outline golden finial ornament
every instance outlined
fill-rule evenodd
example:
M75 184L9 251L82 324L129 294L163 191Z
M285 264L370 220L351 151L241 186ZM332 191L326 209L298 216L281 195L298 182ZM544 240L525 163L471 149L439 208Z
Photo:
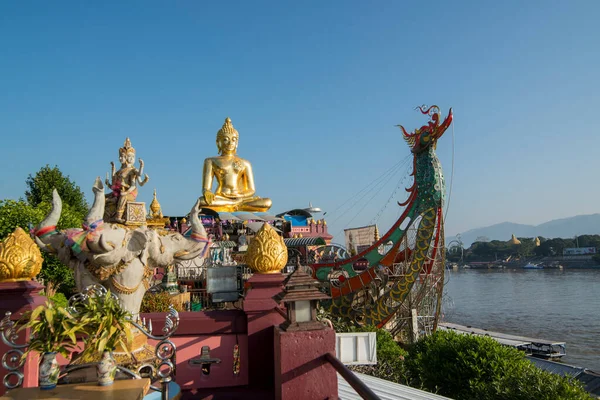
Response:
M135 154L135 148L132 147L130 139L127 137L122 148L119 149L119 155L131 153Z
M380 235L377 225L375 225L374 238L374 240L375 242L379 240L380 239Z
M157 218L162 218L163 216L161 209L161 206L157 199L156 189L154 189L154 192L153 199L150 205L151 215L152 217Z
M239 136L239 135L238 131L234 128L231 119L227 117L222 127L217 133L217 137L221 136L222 135L235 134L233 135Z
M245 257L245 261L254 274L269 274L280 273L287 263L288 257L287 247L284 242L283 238L266 222L259 230L249 245Z
M535 240L535 246L538 247L542 244L541 243L539 237L536 237Z
M43 260L41 252L36 244L22 228L17 227L16 230L0 242L0 282L8 282L27 281L31 280L40 273Z
M517 238L513 233L510 241L511 244L516 245L520 245L521 243L521 241L517 239Z

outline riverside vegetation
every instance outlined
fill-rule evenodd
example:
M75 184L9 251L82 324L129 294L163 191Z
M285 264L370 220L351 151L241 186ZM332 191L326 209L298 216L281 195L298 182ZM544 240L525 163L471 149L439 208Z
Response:
M389 332L373 327L354 327L321 311L320 318L330 320L337 332L377 332L377 366L350 366L351 370L417 388L459 400L530 400L592 400L592 396L586 392L578 381L541 370L528 360L523 353L516 349L504 346L490 338L458 334L454 332L440 330L431 335L422 338L416 343L402 347L395 341Z

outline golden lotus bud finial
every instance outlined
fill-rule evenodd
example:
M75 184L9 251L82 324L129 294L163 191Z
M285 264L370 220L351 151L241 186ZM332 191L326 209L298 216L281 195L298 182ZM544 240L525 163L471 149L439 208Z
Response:
M245 257L246 262L253 273L262 274L267 274L280 273L287 263L288 257L287 248L282 237L278 235L276 231L268 223L264 223L251 242L248 247Z
M40 250L36 244L22 228L17 227L17 229L0 242L0 282L8 282L27 281L31 280L40 273L43 260Z

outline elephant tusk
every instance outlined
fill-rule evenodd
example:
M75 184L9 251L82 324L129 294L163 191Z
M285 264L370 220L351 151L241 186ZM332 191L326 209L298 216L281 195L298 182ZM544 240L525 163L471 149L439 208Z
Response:
M54 252L52 246L43 242L36 236L34 236L34 239L39 248L43 251L50 252L48 253L52 253Z
M207 245L206 243L198 243L196 246L189 251L187 250L182 250L174 254L174 258L178 259L179 260L190 260L195 258L199 256L199 253L200 255Z
M180 250L174 254L174 258L181 258L186 256L190 254L190 252L186 250Z

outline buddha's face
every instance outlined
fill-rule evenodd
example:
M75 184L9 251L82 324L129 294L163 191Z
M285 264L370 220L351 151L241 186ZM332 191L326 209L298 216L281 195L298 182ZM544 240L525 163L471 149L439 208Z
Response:
M231 155L235 154L237 149L238 143L238 135L232 134L222 134L217 137L217 146L221 155Z

